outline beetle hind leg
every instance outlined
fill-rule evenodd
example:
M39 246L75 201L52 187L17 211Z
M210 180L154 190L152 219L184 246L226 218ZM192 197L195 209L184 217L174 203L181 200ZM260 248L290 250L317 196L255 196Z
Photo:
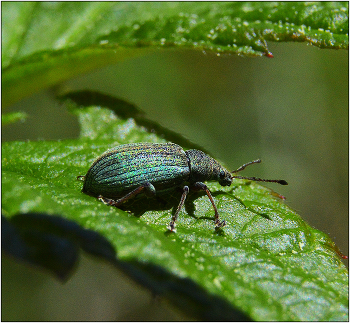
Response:
M117 200L115 200L108 198L104 197L101 195L98 196L98 199L104 203L104 204L113 206L117 207L119 206L130 199L134 198L137 195L144 191L145 191L147 195L155 195L156 191L154 187L151 183L148 182L138 187L121 198Z

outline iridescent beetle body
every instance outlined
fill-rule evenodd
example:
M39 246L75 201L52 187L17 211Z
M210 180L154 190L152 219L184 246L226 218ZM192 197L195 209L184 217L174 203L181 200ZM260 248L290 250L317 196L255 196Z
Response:
M168 227L170 231L175 231L175 222L184 203L190 187L205 191L213 206L215 213L215 225L217 229L225 226L225 221L220 221L218 211L209 189L203 182L208 181L216 181L223 186L230 186L233 178L246 178L239 176L234 176L214 159L203 152L195 149L184 151L179 145L172 143L159 144L153 143L136 143L118 146L109 150L96 159L85 176L77 176L84 179L84 184L82 192L97 197L106 204L112 205L117 207L142 192L154 195L158 192L172 190L177 187L182 187L183 193L178 207ZM285 180L265 180L253 177L249 180L276 182L286 186ZM258 160L241 166L236 172L244 169L248 164L261 162Z

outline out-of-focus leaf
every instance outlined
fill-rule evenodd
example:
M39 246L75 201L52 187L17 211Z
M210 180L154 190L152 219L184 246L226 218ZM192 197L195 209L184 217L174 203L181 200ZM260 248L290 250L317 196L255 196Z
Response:
M348 49L348 3L344 2L194 2L4 2L2 8L2 88L3 104L8 105L39 90L103 66L160 49L192 49L217 53L236 54L247 56L272 56L268 48L267 41L304 41L321 48Z

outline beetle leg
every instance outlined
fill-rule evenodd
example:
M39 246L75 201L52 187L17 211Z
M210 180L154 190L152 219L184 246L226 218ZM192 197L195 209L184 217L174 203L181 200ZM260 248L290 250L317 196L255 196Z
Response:
M195 184L194 182L194 187L201 190L204 190L210 201L214 209L215 215L215 228L217 229L222 227L226 225L225 220L221 221L220 221L218 209L217 208L213 198L208 188L204 183L200 182L196 182Z
M171 222L169 223L168 230L173 231L171 232L176 232L175 225L175 221L177 220L178 216L179 213L184 203L189 192L189 188L188 186L184 186L183 189L183 191L180 202L175 213L172 218Z
M98 199L104 203L108 205L114 206L117 207L125 202L130 199L141 193L144 190L150 194L147 195L153 194L153 196L156 192L154 187L151 183L147 182L148 183L143 184L127 194L123 197L117 200L115 200L108 198L104 197L101 195L98 196Z

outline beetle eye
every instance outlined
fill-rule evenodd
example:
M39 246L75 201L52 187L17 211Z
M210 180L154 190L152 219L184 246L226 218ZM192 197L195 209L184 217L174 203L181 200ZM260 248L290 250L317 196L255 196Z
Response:
M219 174L219 178L222 179L226 178L225 177L225 173L222 169Z

